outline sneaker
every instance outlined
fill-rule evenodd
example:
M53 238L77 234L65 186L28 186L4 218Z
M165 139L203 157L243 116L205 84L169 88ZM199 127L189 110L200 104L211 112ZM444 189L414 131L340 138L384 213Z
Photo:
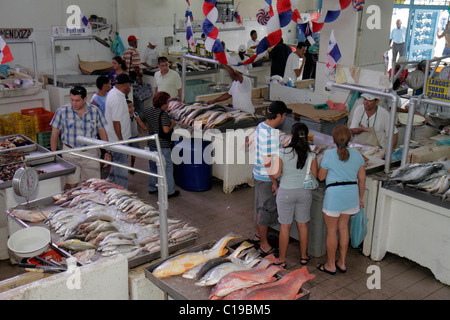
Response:
M168 194L168 198L171 198L176 197L180 195L180 193L177 189L175 192L169 195Z

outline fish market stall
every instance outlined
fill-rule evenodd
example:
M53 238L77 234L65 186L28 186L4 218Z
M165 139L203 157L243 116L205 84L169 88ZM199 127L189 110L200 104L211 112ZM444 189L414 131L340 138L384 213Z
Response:
M0 216L0 260L8 259L8 253L6 243L10 228L14 230L14 225L8 225L6 211L20 203L25 203L27 199L24 194L20 195L16 194L14 187L14 181L13 177L16 172L24 166L23 157L31 155L46 155L50 152L23 135L18 134L8 136L0 137L0 139L3 150L0 150L0 165L1 169L0 178L0 205L1 209ZM26 161L26 164L37 170L37 176L39 185L32 193L27 195L28 199L31 200L61 192L61 176L75 172L75 167L70 163L57 156L52 155L38 160Z
M227 246L228 242L241 236L230 233L218 241L200 245L181 251L167 259L159 260L152 263L144 270L146 278L170 297L179 300L215 300L219 299L232 300L285 299L283 300L309 299L309 291L301 287L303 283L314 278L314 274L310 276L305 267L288 272L280 266L274 265L272 255L262 259L249 241L238 242ZM225 248L232 252L227 256L223 254Z
M169 116L177 122L180 128L187 128L186 136L191 136L191 132L194 132L194 138L197 133L203 140L212 141L212 149L214 152L212 167L212 175L223 180L223 189L224 193L231 193L236 186L245 183L253 186L253 154L245 147L246 139L254 130L257 124L264 120L263 116L253 115L245 112L220 105L206 105L199 103L195 103L191 105L182 103L177 101L171 101L167 110Z

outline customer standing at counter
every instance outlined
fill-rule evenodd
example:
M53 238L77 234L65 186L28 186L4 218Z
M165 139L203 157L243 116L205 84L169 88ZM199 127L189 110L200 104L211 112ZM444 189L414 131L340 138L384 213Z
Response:
M354 136L352 141L363 145L380 146L385 149L387 142L387 138L389 129L390 115L388 111L382 107L378 106L379 100L376 96L367 93L364 93L360 96L364 98L363 105L356 106L350 126L351 132ZM394 127L393 148L392 153L397 145L398 137L398 130Z
M108 74L108 78L109 78L111 82L111 86L114 86L116 78L119 74L126 73L127 67L125 62L122 57L118 56L116 56L112 58L112 69Z
M302 76L303 71L306 60L305 54L306 52L306 44L303 42L299 42L297 45L297 50L289 55L286 64L283 81L286 83L289 81L296 82L298 78L300 80Z
M169 68L169 60L165 57L158 57L158 63L159 71L155 73L155 94L159 92L167 92L172 98L177 97L181 98L182 94L182 83L179 74L175 71Z
M257 39L258 35L256 30L251 30L250 35L251 39L247 41L247 49L251 49L256 50L257 46L258 46L259 42Z
M358 213L364 205L363 197L364 193L366 176L364 159L358 151L347 147L351 137L351 131L345 125L338 125L333 129L332 134L333 140L337 148L325 151L319 170L319 180L326 180L327 186L323 203L323 212L327 233L326 239L327 255L327 261L316 266L318 270L333 275L334 275L338 269L342 273L346 272L346 255L348 250L349 240L349 233L348 226L351 215ZM336 261L336 251L339 244L339 257ZM337 232L339 232L339 241L338 243Z
M98 134L101 140L108 141L108 136L105 128L106 124L106 119L97 107L86 103L87 99L87 92L85 88L81 86L71 87L70 94L71 103L58 108L50 124L52 126L51 141L51 151L57 151L58 142L60 135L63 146L63 150L68 150L77 147L81 147L76 140L76 136L83 136L96 139ZM64 189L69 189L77 186L79 182L84 181L90 178L100 178L101 176L99 163L94 160L89 160L67 153L62 155L63 158L75 165L76 171L72 174L66 176L66 184ZM100 154L99 149L90 149L92 150L80 151L81 155L82 154L98 158ZM108 152L105 156L105 160L110 161L112 156Z
M176 124L174 120L170 119L166 111L168 106L168 101L170 96L167 92L159 91L153 98L153 107L146 108L141 118L141 120L147 125L149 135L158 134L162 155L164 156L166 163L165 168L166 172L167 188L168 198L176 197L181 193L177 190L175 190L175 183L173 173L172 150L171 132ZM149 181L149 194L153 194L157 192L157 178L150 176ZM149 160L149 168L151 173L157 173L156 162ZM148 140L148 146L151 151L157 151L155 140Z
M118 76L117 75L115 87L107 94L105 116L107 123L106 129L111 142L112 141L118 141L130 139L131 135L131 126L126 96L131 92L130 82L131 80L127 74L122 74ZM112 166L108 178L112 182L120 185L125 188L128 188L128 170L123 168ZM127 166L128 165L127 154L123 154L118 152L111 152L112 156L113 162Z
M233 81L229 91L215 99L208 101L207 100L207 104L212 104L232 98L232 102L233 108L239 109L246 112L253 114L255 111L251 98L251 94L252 86L251 80L238 71L227 65L222 65L227 71Z
M268 241L268 227L277 222L277 208L276 197L277 181L274 175L277 171L276 165L281 147L280 137L278 127L284 122L287 113L293 112L289 109L283 101L273 101L267 110L267 119L259 124L256 129L254 138L255 140L255 162L253 172L255 183L255 197L254 202L256 229L254 240L260 240L260 246L259 251L260 255L265 256L276 252L276 249L271 246Z
M290 229L294 219L297 225L299 235L300 249L300 265L306 265L310 259L308 252L308 223L310 219L310 212L312 201L312 190L305 189L303 183L305 179L308 164L311 158L310 171L317 178L318 169L317 158L316 160L315 153L311 152L308 140L308 128L304 123L298 122L293 125L291 131L292 136L291 141L287 148L282 148L278 160L277 172L274 178L280 178L280 183L277 189L276 200L277 204L278 220L280 224L279 245L279 262L282 266L286 267L285 259L289 242Z

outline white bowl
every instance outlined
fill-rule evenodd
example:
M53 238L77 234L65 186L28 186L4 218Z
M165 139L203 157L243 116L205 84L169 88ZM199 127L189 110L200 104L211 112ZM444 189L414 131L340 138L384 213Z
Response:
M425 120L425 119L423 116L417 115L415 113L413 121L413 126L417 126L423 124ZM399 113L398 118L399 122L404 125L408 124L407 123L408 115L408 113Z
M42 227L30 227L19 230L11 235L7 242L7 247L19 257L32 257L40 254L46 251L51 240L50 230Z

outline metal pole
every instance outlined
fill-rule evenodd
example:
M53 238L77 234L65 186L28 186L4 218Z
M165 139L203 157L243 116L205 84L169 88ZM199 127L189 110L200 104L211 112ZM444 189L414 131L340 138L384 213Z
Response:
M56 65L56 61L55 44L55 38L53 37L51 37L51 55L52 61L53 79L53 84L56 88L57 86L57 78Z
M386 148L387 151L385 157L385 171L387 174L390 170L392 156L393 142L394 131L396 111L397 104L399 99L398 95L394 92L385 92L374 89L353 85L345 84L339 84L332 82L327 84L329 87L333 87L341 89L351 90L368 93L389 98L390 106L390 118L388 134L388 138Z
M182 60L182 95L180 98L182 103L183 102L185 101L186 89L186 59L185 55L183 55Z
M28 39L8 39L7 38L6 43L12 44L17 43L30 43L32 47L33 66L35 78L36 82L38 81L38 76L37 61L36 48L36 44L34 40Z

